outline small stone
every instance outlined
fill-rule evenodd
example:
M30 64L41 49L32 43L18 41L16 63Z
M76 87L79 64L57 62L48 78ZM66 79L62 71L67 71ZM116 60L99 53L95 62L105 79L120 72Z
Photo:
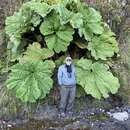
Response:
M93 128L94 124L94 123L92 123L91 125Z
M113 118L114 118L120 121L124 121L128 119L129 117L128 113L125 111L123 112L119 112L113 113L111 114Z
M110 112L106 112L106 114L111 116L111 113Z
M91 113L91 115L94 115L94 113Z
M117 110L119 110L119 107L116 107Z
M7 127L12 127L12 125L10 124L8 124Z

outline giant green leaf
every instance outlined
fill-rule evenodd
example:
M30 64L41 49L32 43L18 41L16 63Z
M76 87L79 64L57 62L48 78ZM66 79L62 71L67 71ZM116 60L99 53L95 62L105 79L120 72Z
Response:
M33 1L25 3L25 6L29 7L29 8L43 17L44 17L51 11L51 7L46 3L42 2L38 2Z
M54 6L53 7L58 14L59 14L59 18L62 25L68 23L72 17L74 13L70 11L62 4L58 4Z
M45 40L47 45L49 49L53 50L53 48L55 52L59 53L61 51L66 51L68 46L73 39L73 36L72 36L74 32L74 30L68 25L62 25L61 26L60 21L57 15L53 13L54 14L52 14L45 18L44 22L41 24L40 28L40 32L45 36Z
M29 10L31 9L25 6L24 6L18 11L20 12L15 12L13 16L10 16L6 18L6 27L5 29L7 34L10 36L24 32L27 30L27 26L30 19L31 21L32 14L31 10Z
M8 90L9 89L11 89L15 91L16 92L16 96L22 100L24 102L36 102L36 100L40 98L44 98L49 92L52 87L53 81L51 78L52 72L55 66L53 62L54 61L47 61L47 60L43 62L42 61L36 62L27 62L23 64L18 63L14 65L11 69L11 74L10 72L9 77L6 82Z
M6 18L6 24L5 31L6 29L6 34L8 34L11 42L8 42L12 44L10 49L11 49L13 53L16 53L19 46L22 40L21 35L26 32L32 30L33 28L34 30L33 25L36 26L40 23L41 20L40 17L34 14L33 13L30 8L26 6L22 6L19 11L19 12L16 13L16 11L13 16L10 16ZM8 46L10 46L9 44Z
M79 13L75 13L72 11L68 10L64 4L63 3L59 3L61 4L53 5L53 7L55 10L59 15L60 22L62 25L70 22L73 28L79 28L83 27L83 18L82 14L78 12Z
M38 14L33 14L32 18L30 22L32 23L34 27L37 27L40 23L42 19L41 18Z
M73 28L77 28L78 29L83 27L83 17L81 13L78 13L74 14L70 21L71 24Z
M23 62L28 61L35 61L44 60L54 55L54 52L53 51L48 49L49 48L41 48L41 45L39 43L35 42L34 43L29 45L27 49L28 50L24 52L24 55L21 59L21 61L25 61Z
M113 53L117 53L119 51L118 44L114 35L114 33L109 30L107 30L105 29L104 33L102 35L98 36L94 36L92 40L92 42L91 40L88 44L88 50L92 51L91 52L91 54L96 60L100 58L100 59L105 60L109 57L111 57L115 54Z
M10 41L14 43L13 44L12 48L11 48L13 52L17 52L16 51L21 41L21 36L20 34L26 31L27 28L25 26L25 22L26 20L22 17L20 12L16 13L12 16L8 17L7 17L6 21L6 25L5 30L6 30L6 34L8 34L10 38Z
M83 6L80 10L80 11L83 16L84 24L82 28L79 28L79 32L81 36L82 35L84 34L86 40L90 41L94 33L95 34L102 34L104 29L103 30L102 22L102 18L99 12L97 11L93 8L85 6Z
M77 83L84 88L84 89L87 94L91 94L94 97L98 99L101 99L101 97L107 98L109 95L109 93L115 94L117 92L120 85L119 86L119 82L117 78L113 76L113 74L109 71L109 67L105 64L98 62L92 63L92 61L87 59L83 59L83 58L78 61L77 61L76 65L77 71Z

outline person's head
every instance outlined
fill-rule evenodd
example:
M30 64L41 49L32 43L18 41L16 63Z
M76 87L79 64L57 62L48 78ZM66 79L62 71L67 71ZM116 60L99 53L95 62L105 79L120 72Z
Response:
M69 56L68 55L65 59L66 66L67 65L71 65L72 63L72 58Z

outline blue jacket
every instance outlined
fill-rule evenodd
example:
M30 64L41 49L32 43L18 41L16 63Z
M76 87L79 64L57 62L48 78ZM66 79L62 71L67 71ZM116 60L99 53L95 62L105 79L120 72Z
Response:
M63 85L68 86L76 86L76 70L74 65L72 63L71 67L72 65L72 71L71 78L69 78L67 72L68 74L66 66L64 65L66 64L64 64L60 66L58 70L58 76L57 74L58 80L58 82L61 87L62 85L65 86Z

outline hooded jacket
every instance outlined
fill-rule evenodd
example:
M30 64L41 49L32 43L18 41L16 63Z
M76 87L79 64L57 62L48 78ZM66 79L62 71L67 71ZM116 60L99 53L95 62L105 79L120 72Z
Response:
M70 78L68 75L67 69L65 64L61 65L58 69L58 73L57 76L58 80L58 84L61 86L76 86L76 70L74 65L72 63L71 65L72 69L71 76Z

